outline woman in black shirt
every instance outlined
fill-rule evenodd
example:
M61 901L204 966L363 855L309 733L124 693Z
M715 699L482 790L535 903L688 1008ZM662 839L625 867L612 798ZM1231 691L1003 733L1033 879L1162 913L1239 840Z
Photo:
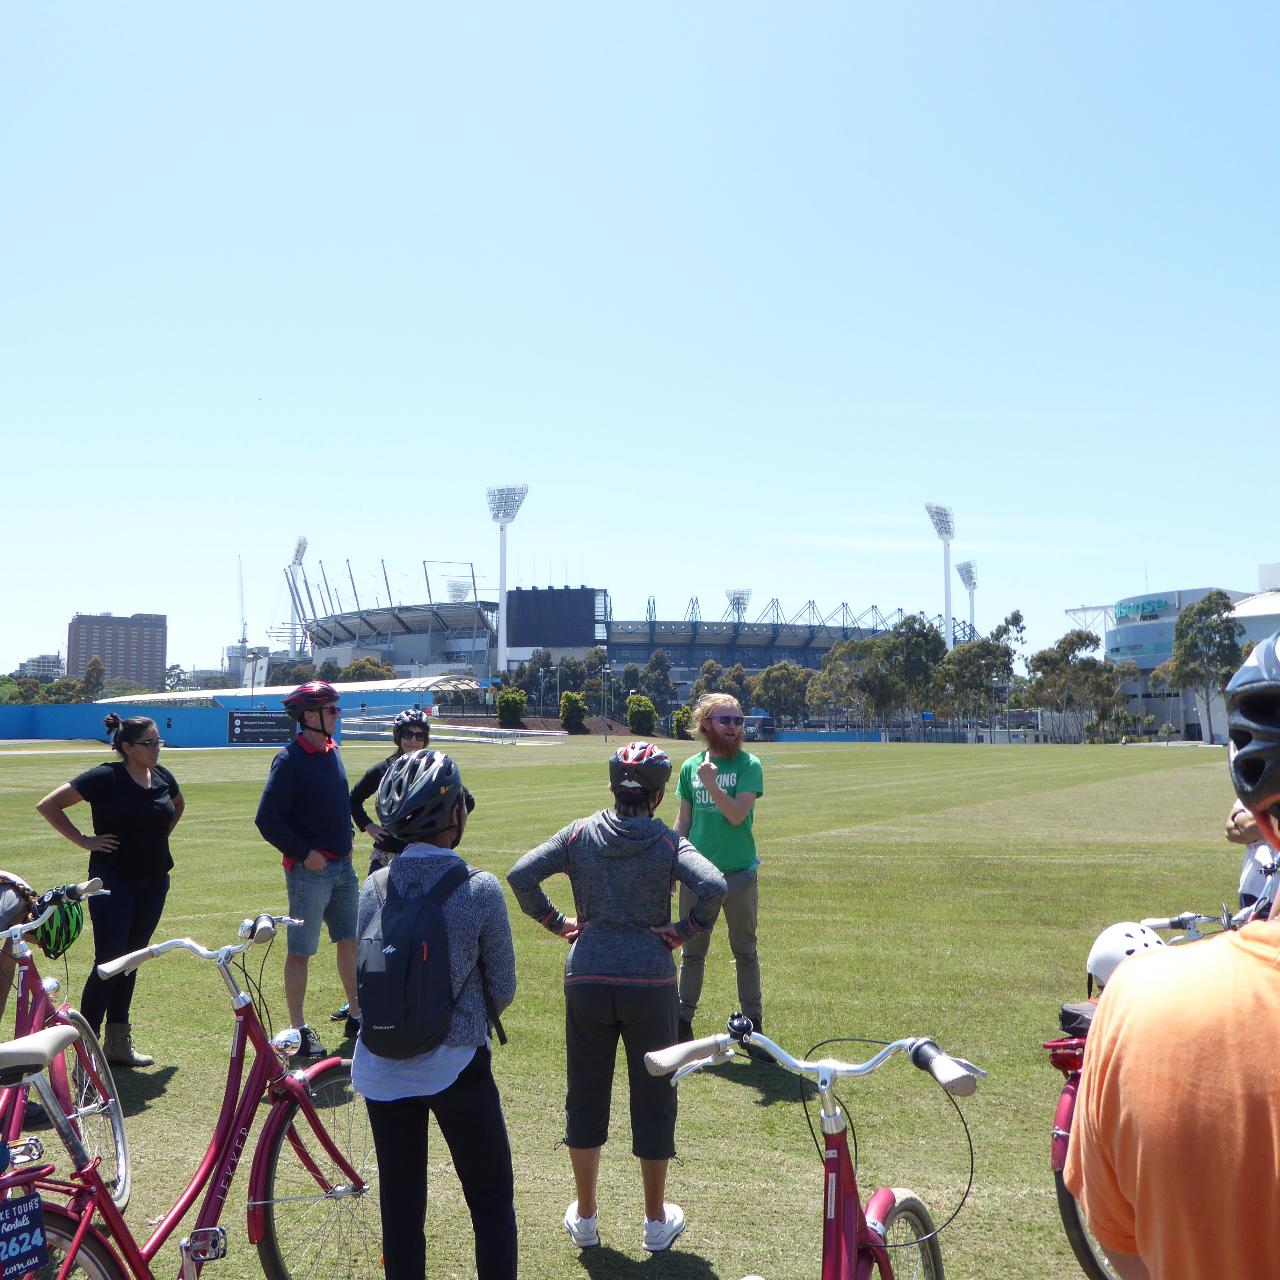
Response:
M429 719L423 711L415 708L401 712L393 719L392 730L395 749L388 757L369 768L350 793L350 803L353 822L360 831L370 834L374 841L368 875L387 865L405 846L405 842L399 840L370 818L364 806L365 801L376 795L380 783L391 761L403 754L412 753L427 747L429 740Z
M113 712L103 720L120 759L83 772L42 799L36 809L56 831L90 854L88 875L100 877L110 894L88 898L95 948L94 968L84 988L79 1008L97 1033L106 1019L104 1047L109 1063L122 1066L149 1066L154 1060L133 1047L129 1013L137 974L133 971L106 982L97 975L97 965L148 945L160 920L173 866L168 837L184 812L184 801L174 776L157 762L162 744L155 721L141 716L122 720ZM71 820L66 811L81 801L89 801L94 835L85 835Z

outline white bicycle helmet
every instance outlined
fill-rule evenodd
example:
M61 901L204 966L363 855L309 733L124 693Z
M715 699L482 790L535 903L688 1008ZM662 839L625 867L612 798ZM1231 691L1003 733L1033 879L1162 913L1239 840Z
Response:
M1163 947L1165 943L1162 938L1147 926L1132 922L1120 922L1102 931L1093 944L1087 959L1088 993L1091 997L1095 980L1100 990L1104 987L1121 961L1134 954Z

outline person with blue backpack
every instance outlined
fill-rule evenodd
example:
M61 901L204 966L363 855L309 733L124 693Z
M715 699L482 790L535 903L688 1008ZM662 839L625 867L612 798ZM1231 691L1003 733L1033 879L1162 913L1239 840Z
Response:
M385 1280L425 1280L428 1119L433 1113L455 1166L473 1220L477 1280L513 1280L517 1273L517 1237L511 1152L498 1090L491 1071L490 1024L503 1039L498 1015L512 1002L516 988L514 950L503 888L492 874L469 867L456 851L462 839L472 802L454 760L442 753L422 750L394 757L379 784L376 803L380 826L406 845L393 862L366 880L359 899L357 976L363 1017L352 1063L352 1085L366 1099L378 1166Z

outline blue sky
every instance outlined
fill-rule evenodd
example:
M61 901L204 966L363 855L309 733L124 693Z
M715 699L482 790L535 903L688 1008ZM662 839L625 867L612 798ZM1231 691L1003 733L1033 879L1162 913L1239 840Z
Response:
M399 602L423 599L421 561L473 561L483 589L496 590L498 537L485 506L485 485L528 482L529 498L509 534L509 585L608 586L616 617L681 616L691 596L719 618L726 588L751 587L752 607L942 611L941 555L922 503L955 508L954 560L977 560L979 629L1021 607L1034 649L1067 629L1066 608L1176 587L1256 588L1258 563L1280 560L1280 537L1233 513L1277 434L1277 14L1274 4L806 4L383 4L8 6L0 16L0 128L7 194L0 204L0 419L7 445L9 542L0 668L64 647L73 612L167 612L171 661L206 667L238 636L237 557L242 558L250 642L287 618L282 572L301 533L348 605L347 559L364 600L384 595L380 559Z

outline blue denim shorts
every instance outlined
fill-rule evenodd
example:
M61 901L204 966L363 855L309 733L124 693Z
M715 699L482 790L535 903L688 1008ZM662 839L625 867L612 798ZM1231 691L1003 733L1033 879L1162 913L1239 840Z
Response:
M323 868L313 873L298 861L286 873L289 915L304 920L303 925L289 925L287 932L287 950L290 955L311 956L317 952L322 921L328 928L330 940L336 943L356 939L358 883L350 857L338 861L327 860Z

